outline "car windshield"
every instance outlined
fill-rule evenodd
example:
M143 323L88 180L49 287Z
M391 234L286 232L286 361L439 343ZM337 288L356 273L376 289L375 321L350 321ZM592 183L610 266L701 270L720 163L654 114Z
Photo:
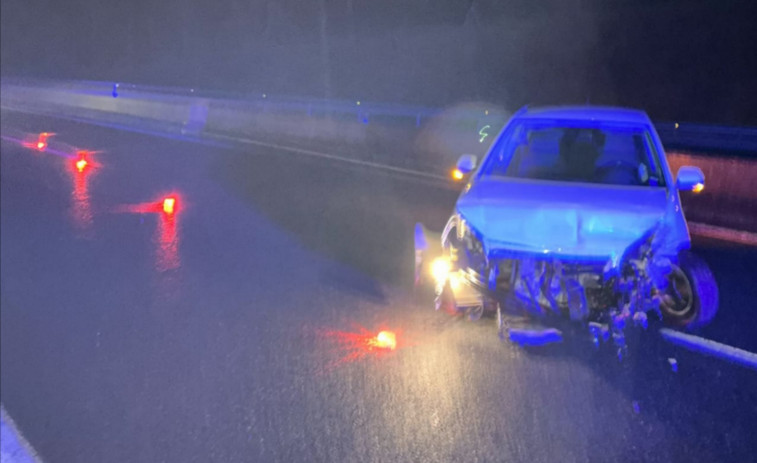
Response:
M480 176L489 175L528 179L638 186L664 186L665 182L657 153L648 131L645 127L636 125L591 125L572 122L558 123L551 121L521 121L510 125L504 134L492 148L481 169Z

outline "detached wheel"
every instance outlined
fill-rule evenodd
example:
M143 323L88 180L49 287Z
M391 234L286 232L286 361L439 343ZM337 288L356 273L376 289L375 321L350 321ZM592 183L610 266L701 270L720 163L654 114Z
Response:
M660 308L665 322L671 325L691 329L695 329L709 324L715 316L718 310L719 298L718 288L714 276L705 261L689 251L683 251L679 257L679 266L674 265L669 280L668 287L662 297L662 302Z

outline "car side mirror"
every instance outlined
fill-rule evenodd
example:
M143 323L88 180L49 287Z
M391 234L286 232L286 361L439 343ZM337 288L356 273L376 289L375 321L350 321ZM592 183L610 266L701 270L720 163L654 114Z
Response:
M693 166L681 166L678 171L676 182L677 188L682 191L688 191L699 192L703 190L704 188L705 177L701 169Z
M464 154L459 158L457 162L456 167L461 173L465 174L469 173L475 169L477 164L477 156L470 154Z

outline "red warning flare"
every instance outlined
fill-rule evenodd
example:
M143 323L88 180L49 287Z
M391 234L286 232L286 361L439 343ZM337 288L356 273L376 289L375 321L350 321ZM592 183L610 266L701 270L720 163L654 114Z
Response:
M43 151L47 146L47 140L50 135L50 134L46 132L43 132L39 134L36 146L38 150Z
M168 197L163 200L163 206L162 204L163 211L164 213L169 214L173 214L175 211L176 203L176 199L173 197Z
M356 325L354 331L320 331L323 337L334 342L337 349L338 358L328 364L325 370L329 371L333 368L360 360L388 355L409 345L406 339L400 332L384 330L374 333L363 327Z
M396 336L394 332L388 331L381 331L375 338L370 341L370 344L378 348L385 349L394 350L396 347Z

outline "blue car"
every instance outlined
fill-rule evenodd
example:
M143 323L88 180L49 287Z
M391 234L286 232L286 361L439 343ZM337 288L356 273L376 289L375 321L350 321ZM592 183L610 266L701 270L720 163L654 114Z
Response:
M691 241L678 190L699 192L704 188L704 175L698 167L681 167L675 177L670 171L660 139L645 112L631 109L586 106L522 109L513 116L498 135L480 164L475 155L463 155L457 163L457 175L469 178L442 233L433 233L420 224L416 226L416 284L433 283L436 307L478 319L488 310L496 312L501 335L525 344L532 340L560 340L567 326L585 326L596 344L611 342L621 350L625 348L625 332L633 326L646 328L650 316L668 325L692 329L710 323L718 308L717 284L705 262L690 252ZM507 322L514 319L529 321L524 326Z

